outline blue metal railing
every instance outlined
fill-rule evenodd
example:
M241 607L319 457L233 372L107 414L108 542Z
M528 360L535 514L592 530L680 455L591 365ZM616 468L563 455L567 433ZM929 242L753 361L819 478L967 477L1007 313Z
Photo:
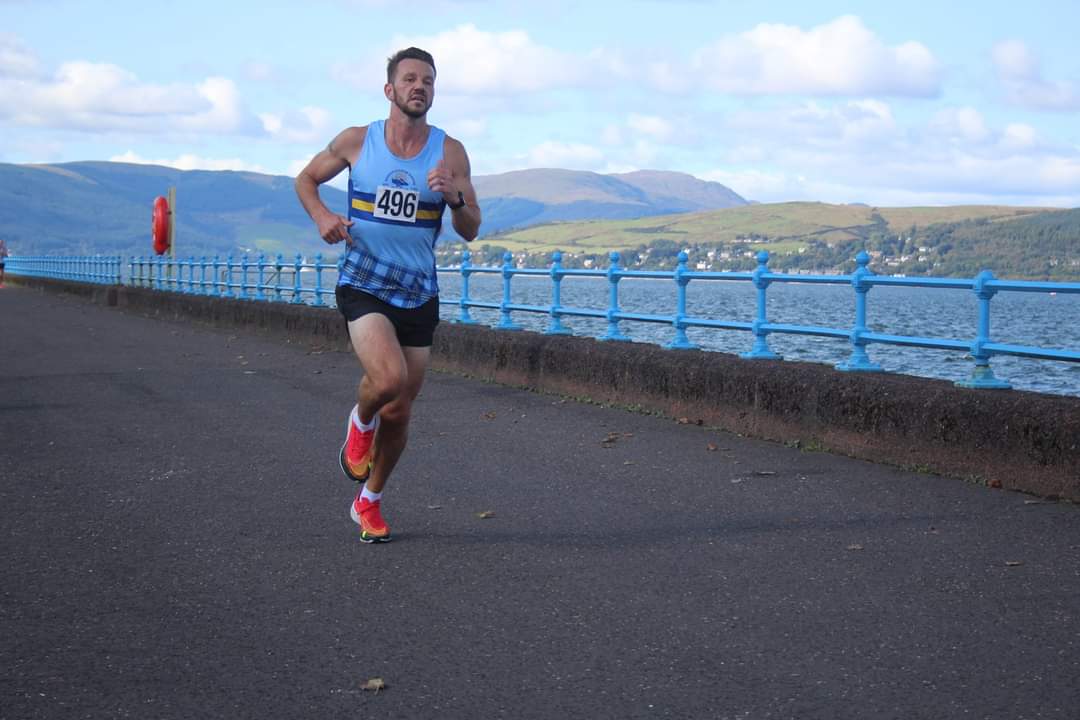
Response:
M547 334L567 334L571 332L562 322L563 317L589 317L607 320L607 331L599 340L628 341L618 325L623 320L671 325L674 338L664 346L673 349L694 349L685 332L690 327L746 331L753 334L753 347L741 357L753 359L782 359L768 346L768 336L774 332L849 340L852 348L849 358L835 367L846 372L880 372L881 366L871 361L866 350L871 343L968 352L975 363L970 377L956 384L976 388L1008 388L1012 385L995 377L989 363L996 354L1057 361L1080 362L1080 352L995 342L990 337L990 300L1001 291L1036 293L1080 293L1080 283L1064 283L999 280L986 270L973 279L914 278L876 275L867 266L871 257L863 251L856 258L857 269L849 275L790 275L768 271L769 254L764 251L757 253L757 268L751 272L701 272L687 270L687 254L680 253L675 271L642 271L622 269L618 252L611 252L607 269L563 269L561 252L554 253L550 269L515 268L512 264L512 255L507 251L502 267L472 266L469 252L465 250L460 267L439 267L442 272L459 272L463 278L461 298L444 298L442 302L460 307L459 323L474 323L469 308L485 308L499 311L498 329L513 330L521 327L513 322L512 312L544 313L550 317ZM947 339L871 332L866 323L868 292L876 286L966 289L975 292L979 305L976 333L972 339ZM851 286L855 294L855 323L850 329L769 322L767 314L767 290L771 284L792 282ZM755 321L747 322L696 317L686 311L686 285L696 281L745 281L755 286L757 299ZM619 280L636 278L671 279L676 285L675 313L669 315L625 312L619 308ZM561 280L574 277L606 278L609 283L609 304L605 310L562 306L561 301ZM511 281L516 275L552 277L552 301L548 306L512 303ZM501 303L475 301L469 295L469 276L482 273L501 275L503 284Z
M122 256L96 256L9 256L6 261L6 271L14 275L21 275L35 277L45 277L99 284L121 284Z
M502 266L472 266L470 253L465 250L461 266L437 268L439 272L461 274L461 296L441 299L441 304L459 307L456 323L475 324L470 308L498 311L497 330L519 330L512 313L535 313L549 316L545 334L573 334L562 319L572 317L606 320L606 330L599 340L628 341L619 324L624 321L670 325L673 335L665 348L695 349L686 334L687 328L705 328L751 332L753 345L742 357L753 359L783 359L769 348L768 337L773 333L826 337L850 342L850 356L835 367L847 372L877 372L883 369L869 358L867 347L874 344L968 352L975 363L970 377L956 384L976 388L1010 388L1010 384L996 377L990 367L991 358L998 355L1080 363L1080 352L992 341L990 332L991 300L999 292L1080 294L1080 283L1033 282L997 279L987 270L972 279L946 278L912 278L874 274L868 267L870 257L863 251L856 258L856 271L847 275L791 275L768 271L769 253L758 252L756 269L751 272L711 272L687 270L687 254L680 253L675 271L628 270L621 267L619 253L611 252L607 269L569 269L562 267L562 253L554 252L550 268L515 268L510 252L504 254ZM310 261L298 254L290 261L279 254L270 260L261 254L250 260L249 256L175 259L160 257L131 257L127 262L127 284L156 290L257 301L269 301L331 306L339 262L324 262L321 254ZM876 286L964 289L973 291L979 304L975 335L967 340L890 334L872 331L866 321L869 293ZM855 318L852 328L840 328L770 322L767 313L768 289L772 283L806 283L851 286L854 292ZM118 256L70 257L8 257L7 268L13 274L112 284L123 284L123 260ZM694 281L748 281L756 290L756 315L752 322L693 316L687 309L687 286ZM626 312L619 307L619 282L625 279L657 279L674 281L675 299L673 314ZM603 309L562 305L562 281L569 277L602 278L608 282L608 306ZM545 305L513 303L512 280L516 275L551 278L551 302ZM502 301L474 300L470 295L470 276L487 274L502 277Z
M285 302L321 307L331 305L325 298L333 296L339 261L325 262L322 255L318 254L309 262L299 253L291 260L286 260L281 253L268 260L262 253L252 260L246 254L237 259L230 254L223 259L219 256L181 259L158 257L131 257L128 262L128 285L188 294L247 300ZM327 281L322 274L334 270L334 278ZM306 274L311 277L310 284L304 280Z

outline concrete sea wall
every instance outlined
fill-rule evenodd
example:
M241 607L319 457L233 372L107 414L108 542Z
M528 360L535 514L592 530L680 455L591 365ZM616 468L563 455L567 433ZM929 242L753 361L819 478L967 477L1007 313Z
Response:
M589 338L502 331L443 322L436 333L432 368L491 381L650 412L743 435L797 445L807 450L825 451L1080 503L1080 398L1007 390L961 389L946 381L883 373L842 373L824 364L784 361L749 361L730 354L698 351L672 351L645 344L602 342ZM197 321L219 327L240 328L296 342L312 342L347 350L343 318L334 310L298 305L231 300L130 288L8 276L14 284L83 296L90 300L146 316Z

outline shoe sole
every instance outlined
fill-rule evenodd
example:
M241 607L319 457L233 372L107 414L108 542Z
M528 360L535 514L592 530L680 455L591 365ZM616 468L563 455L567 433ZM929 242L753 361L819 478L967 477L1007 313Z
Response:
M389 534L380 537L368 535L367 532L361 529L361 541L367 544L384 543L390 542L391 538ZM356 524L361 525L359 516L355 509L355 503L350 503L350 517Z
M339 454L339 465L344 475L348 478L359 483L364 483L370 476L371 469L373 463L369 461L365 474L361 476L355 475L348 470L345 459L345 452L346 446L344 443Z
M347 444L349 431L351 427L351 416L347 421L345 441L342 446L339 455L339 464L343 473L347 478L359 483L364 483L370 475L373 463L374 453L370 452L371 458L367 466L367 470L362 476L356 475L349 471L345 461L345 452Z

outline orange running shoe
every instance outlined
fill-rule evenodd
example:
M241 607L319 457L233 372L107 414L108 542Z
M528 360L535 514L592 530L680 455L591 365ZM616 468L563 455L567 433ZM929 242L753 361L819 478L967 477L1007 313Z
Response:
M371 502L364 498L358 492L350 508L350 515L354 522L360 525L362 543L383 543L391 541L390 530L381 516L380 501Z
M378 415L375 419L375 428L369 431L360 431L352 421L351 414L347 424L347 435L339 455L339 460L342 471L349 478L357 482L365 482L369 475L374 459L374 439L378 426Z

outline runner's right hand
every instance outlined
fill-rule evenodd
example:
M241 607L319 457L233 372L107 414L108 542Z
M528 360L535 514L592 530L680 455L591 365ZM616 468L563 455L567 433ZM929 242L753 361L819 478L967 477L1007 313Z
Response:
M335 244L344 240L348 243L350 239L348 228L352 226L354 221L349 220L339 215L329 213L320 218L317 224L318 230L320 235L325 242L329 244Z

